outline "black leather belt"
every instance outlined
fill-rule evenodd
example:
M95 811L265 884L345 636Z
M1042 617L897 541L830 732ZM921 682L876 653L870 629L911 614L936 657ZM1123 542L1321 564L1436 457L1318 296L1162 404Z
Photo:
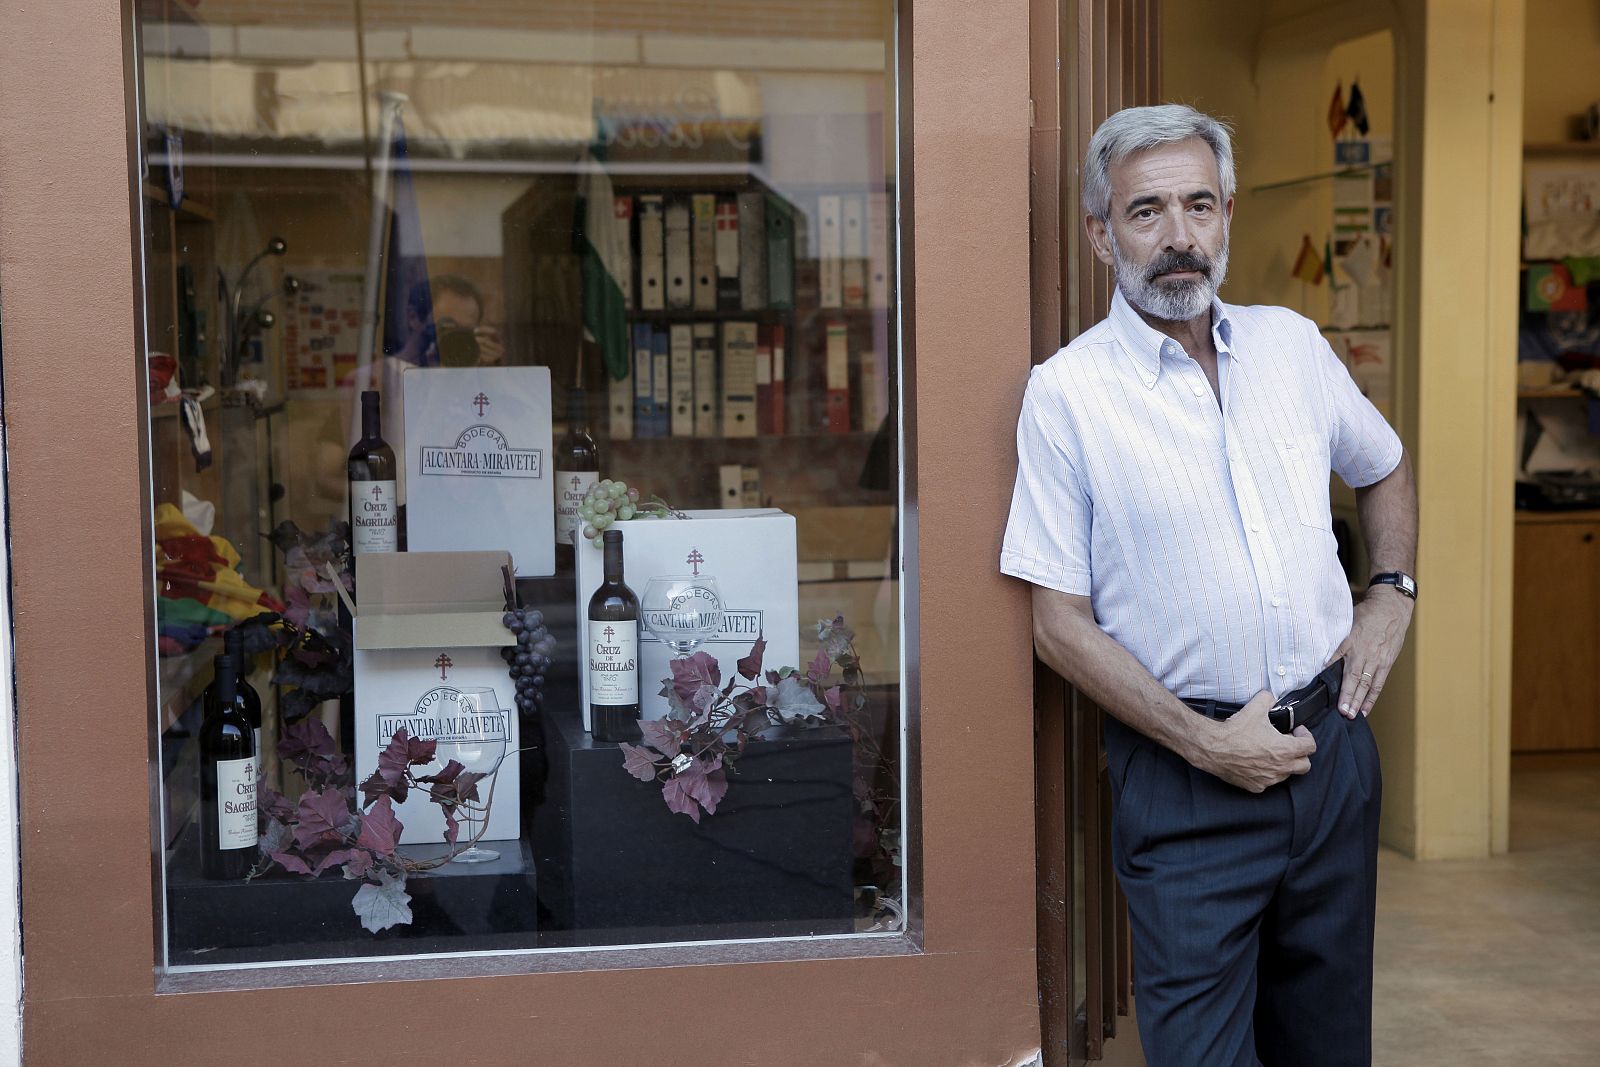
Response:
M1336 704L1342 683L1343 659L1331 664L1309 684L1280 698L1269 711L1269 720L1280 733L1289 734L1299 725L1312 729ZM1183 700L1190 708L1217 720L1225 720L1243 708L1242 704L1209 700L1203 701Z

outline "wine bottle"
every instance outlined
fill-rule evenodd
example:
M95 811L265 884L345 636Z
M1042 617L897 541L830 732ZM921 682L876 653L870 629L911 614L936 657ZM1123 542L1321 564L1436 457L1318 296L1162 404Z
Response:
M258 839L256 805L257 762L253 728L243 712L237 688L238 664L225 652L214 659L214 680L205 695L205 711L198 739L200 759L200 844L202 873L207 879L229 880L243 878L255 863Z
M556 494L555 547L558 570L571 571L574 563L574 544L583 523L578 513L588 489L599 480L600 453L588 427L587 395L585 389L573 388L567 392L567 411L568 431L554 449L554 461Z
M396 495L396 461L393 449L382 439L378 391L362 391L362 436L350 452L347 463L347 471L352 551L356 553L377 552L394 552L399 550L399 513Z
M621 530L608 529L603 532L603 581L589 600L587 615L587 657L592 735L598 741L633 741L639 737L638 634L639 601L624 581L623 538Z
M255 752L259 762L263 752L261 732L262 728L261 701L258 693L248 680L249 658L244 652L242 635L235 627L226 631L224 639L226 653L233 659L236 669L238 702L241 710L253 727Z

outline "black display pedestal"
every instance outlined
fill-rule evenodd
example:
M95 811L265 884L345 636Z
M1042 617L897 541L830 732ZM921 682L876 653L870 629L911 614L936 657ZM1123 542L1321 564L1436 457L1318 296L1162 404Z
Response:
M543 718L549 771L542 802L533 809L532 833L541 905L541 945L584 945L843 933L853 931L851 745L848 734L836 727L793 730L790 736L752 742L741 756L719 810L699 823L666 808L659 784L640 782L625 771L617 744L593 741L575 712L547 711Z
M414 922L373 935L364 930L350 905L359 883L331 874L315 879L278 873L249 882L204 880L200 875L197 826L188 826L171 855L168 870L170 963L177 966L525 948L537 947L536 884L531 851L526 840L482 843L501 852L499 860L476 864L451 864L407 878ZM426 859L444 853L442 844L406 845L400 851L413 859Z

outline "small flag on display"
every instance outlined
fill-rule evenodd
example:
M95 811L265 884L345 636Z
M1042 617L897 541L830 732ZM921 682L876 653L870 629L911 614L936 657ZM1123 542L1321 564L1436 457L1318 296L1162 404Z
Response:
M1308 284L1320 284L1323 278L1324 272L1322 259L1313 246L1309 235L1303 235L1302 245L1292 270L1293 276Z
M1341 82L1337 85L1329 106L1327 119L1331 134L1336 139L1347 123L1347 118Z
M1333 261L1331 247L1331 238L1325 238L1323 254L1323 271L1329 281L1330 286L1335 285Z
M1530 264L1527 274L1526 309L1531 312L1570 311L1587 311L1587 292L1585 288L1573 284L1572 276L1564 264Z
M1353 81L1346 113L1347 117L1354 126L1358 134L1365 136L1369 130L1369 122L1364 101L1364 96L1360 89L1358 82Z

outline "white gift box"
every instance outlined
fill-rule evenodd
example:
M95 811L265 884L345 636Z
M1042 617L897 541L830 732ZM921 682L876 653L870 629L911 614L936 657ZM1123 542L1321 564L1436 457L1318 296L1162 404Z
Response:
M800 667L795 518L775 509L685 511L689 519L631 520L615 524L624 534L624 581L642 603L650 577L682 575L714 576L725 605L721 628L698 649L717 657L724 682L736 672L737 661L747 655L758 636L765 636L764 668ZM641 620L638 632L641 718L664 719L669 711L666 699L658 695L662 680L670 677L671 649L651 634ZM581 538L576 548L578 625L583 626L590 598L603 581L603 551ZM584 729L591 729L587 670L580 669Z
M475 771L504 751L496 776L485 840L514 840L520 837L519 734L514 685L499 651L517 640L503 624L505 596L502 567L510 567L510 555L502 552L370 553L356 555L357 613L354 620L355 746L357 785L377 769L378 756L401 726L415 737L438 742L435 763L411 770L418 777L438 772L453 757ZM404 826L401 844L443 841L444 813L425 793L413 790L395 812ZM460 692L474 686L494 689L499 711L485 713L489 730L465 733L462 729ZM485 737L484 752L468 759L464 746ZM480 800L487 799L491 781L479 782Z
M487 367L483 368L421 368L402 375L405 413L406 525L409 551L508 551L521 577L554 575L554 505L550 374L545 367Z

